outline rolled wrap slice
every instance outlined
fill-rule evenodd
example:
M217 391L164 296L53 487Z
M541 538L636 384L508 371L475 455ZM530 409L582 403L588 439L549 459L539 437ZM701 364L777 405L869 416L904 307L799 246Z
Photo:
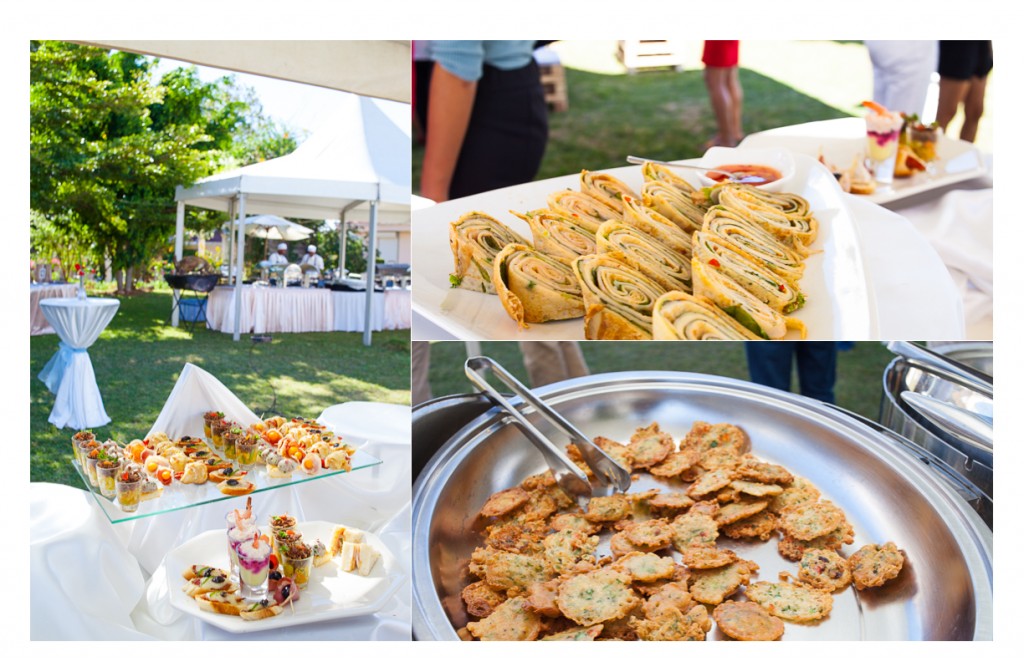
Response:
M600 224L606 220L621 219L621 212L616 210L590 195L569 189L565 189L548 194L547 201L550 208L574 219L591 232L595 232Z
M666 166L647 161L641 168L644 183L657 182L673 187L681 194L688 196L695 192L696 188L688 181L670 168Z
M594 254L598 250L595 234L576 219L556 210L546 209L539 209L523 213L513 211L509 212L529 223L531 230L535 248L541 252L566 261L567 264L580 255Z
M618 221L607 221L600 226L597 235L598 253L607 254L639 271L668 290L692 291L691 278L691 261L689 257L637 228Z
M479 211L473 211L465 214L450 224L449 237L455 265L454 271L450 276L451 286L492 294L496 291L492 283L493 259L505 245L515 243L528 245L528 241L492 217Z
M693 259L698 261L727 275L749 292L775 310L788 314L802 307L805 302L804 296L797 287L766 268L761 266L738 252L730 249L719 239L711 235L698 232L693 235Z
M573 269L581 285L586 312L585 321L585 335L586 339L641 340L651 338L651 312L655 302L666 290L636 270L606 255L580 256L573 263Z
M691 233L700 229L707 207L694 203L690 197L681 193L671 185L658 181L651 181L644 184L642 190L643 206L654 210L676 225L685 232Z
M727 184L712 188L712 196L715 200L715 204L719 204L720 195L723 191L735 188L743 190L750 196L758 200L763 204L776 208L786 214L801 217L811 216L810 203L803 197L793 193L777 192L766 191L759 187L737 184Z
M611 175L583 170L581 174L581 191L595 198L620 213L622 212L623 200L626 196L637 198L637 194L625 183Z
M757 340L761 338L744 327L718 307L709 299L678 291L670 291L658 298L652 312L652 332L654 340Z
M801 254L789 246L780 242L770 233L759 225L741 217L735 212L720 206L711 208L705 216L702 232L716 237L730 248L777 274L791 284L797 283L804 274L804 260Z
M817 221L813 217L788 215L777 208L767 205L759 198L749 192L750 187L730 186L724 188L719 197L720 204L757 223L769 231L780 240L791 245L798 251L809 254L808 246L816 239L818 230Z
M690 234L682 230L676 225L655 210L643 206L638 199L627 196L624 200L624 209L622 221L657 239L683 255L688 257L692 255L692 243Z
M493 260L493 283L504 308L521 328L526 328L528 324L582 317L584 313L584 305L579 283L571 267L558 259L539 252L525 244L509 244L504 247Z
M788 329L794 329L800 332L800 339L806 339L806 328L801 320L785 316L771 308L719 270L704 264L695 259L693 263L693 294L706 297L745 327L762 338L775 340L784 338Z

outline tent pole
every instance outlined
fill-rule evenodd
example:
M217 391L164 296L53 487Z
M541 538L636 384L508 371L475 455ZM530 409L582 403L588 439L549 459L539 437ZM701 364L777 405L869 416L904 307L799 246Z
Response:
M237 269L235 277L236 284L234 292L235 297L234 302L235 313L234 316L234 325L233 340L236 341L240 340L240 325L242 305L242 287L244 263L244 241L245 219L245 194L240 192L239 197L237 252L236 265Z
M183 243L184 225L185 205L184 201L177 202L176 219L176 229L174 253L175 263L181 260L183 253ZM179 312L178 307L174 307L172 311L171 324L173 328L179 326ZM176 301L180 295L180 290L174 290L174 297Z
M339 252L339 271L342 278L347 278L346 264L347 250L347 224L346 213L343 209L340 216Z
M372 200L370 204L369 233L369 243L367 259L366 280L366 298L363 342L364 346L370 346L372 342L373 300L375 293L375 276L376 266L375 261L377 242L377 216L378 200Z
M235 200L233 196L229 201L228 206L228 215L229 219L225 232L222 232L222 243L226 235L227 240L226 253L226 263L228 267L227 283L229 286L234 284L234 260L233 262L234 253L233 249L234 243L234 237L232 233L232 223L235 217Z

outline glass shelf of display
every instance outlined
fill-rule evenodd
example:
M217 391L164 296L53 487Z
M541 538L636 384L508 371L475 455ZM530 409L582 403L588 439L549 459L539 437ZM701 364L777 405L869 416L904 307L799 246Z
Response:
M303 484L381 465L381 460L357 449L350 459L350 469L337 470L325 468L314 474L307 474L301 469L297 469L284 478L269 477L267 466L262 463L255 464L243 478L256 486L254 490L244 495L227 495L222 492L218 483L209 480L201 484L185 484L175 479L169 486L161 486L162 490L159 496L139 501L137 510L130 512L123 511L115 498L107 497L102 494L99 487L92 485L84 469L77 460L72 460L72 464L99 506L112 524L146 518L205 505L244 497L259 493Z

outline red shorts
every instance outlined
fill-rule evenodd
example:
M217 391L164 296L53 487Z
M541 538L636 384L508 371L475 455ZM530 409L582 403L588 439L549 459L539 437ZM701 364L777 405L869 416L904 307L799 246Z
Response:
M704 47L702 61L707 67L736 67L738 64L738 54L739 40L735 41L704 41Z

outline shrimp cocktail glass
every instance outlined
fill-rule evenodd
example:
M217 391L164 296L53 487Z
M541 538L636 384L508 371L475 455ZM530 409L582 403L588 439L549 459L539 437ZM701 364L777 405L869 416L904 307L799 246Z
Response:
M229 566L230 578L234 581L239 577L237 547L247 540L251 540L254 533L258 533L255 516L251 509L245 510L234 510L228 513L226 517L229 558Z
M865 117L866 125L866 145L868 166L878 184L888 185L893 183L896 156L903 123L903 118L897 113L892 112L880 105L866 100L862 105L866 106L872 111Z
M268 588L268 580L271 557L271 545L259 535L258 531L254 531L252 537L238 545L237 550L239 569L240 594L245 600L258 601L263 599L267 596Z

